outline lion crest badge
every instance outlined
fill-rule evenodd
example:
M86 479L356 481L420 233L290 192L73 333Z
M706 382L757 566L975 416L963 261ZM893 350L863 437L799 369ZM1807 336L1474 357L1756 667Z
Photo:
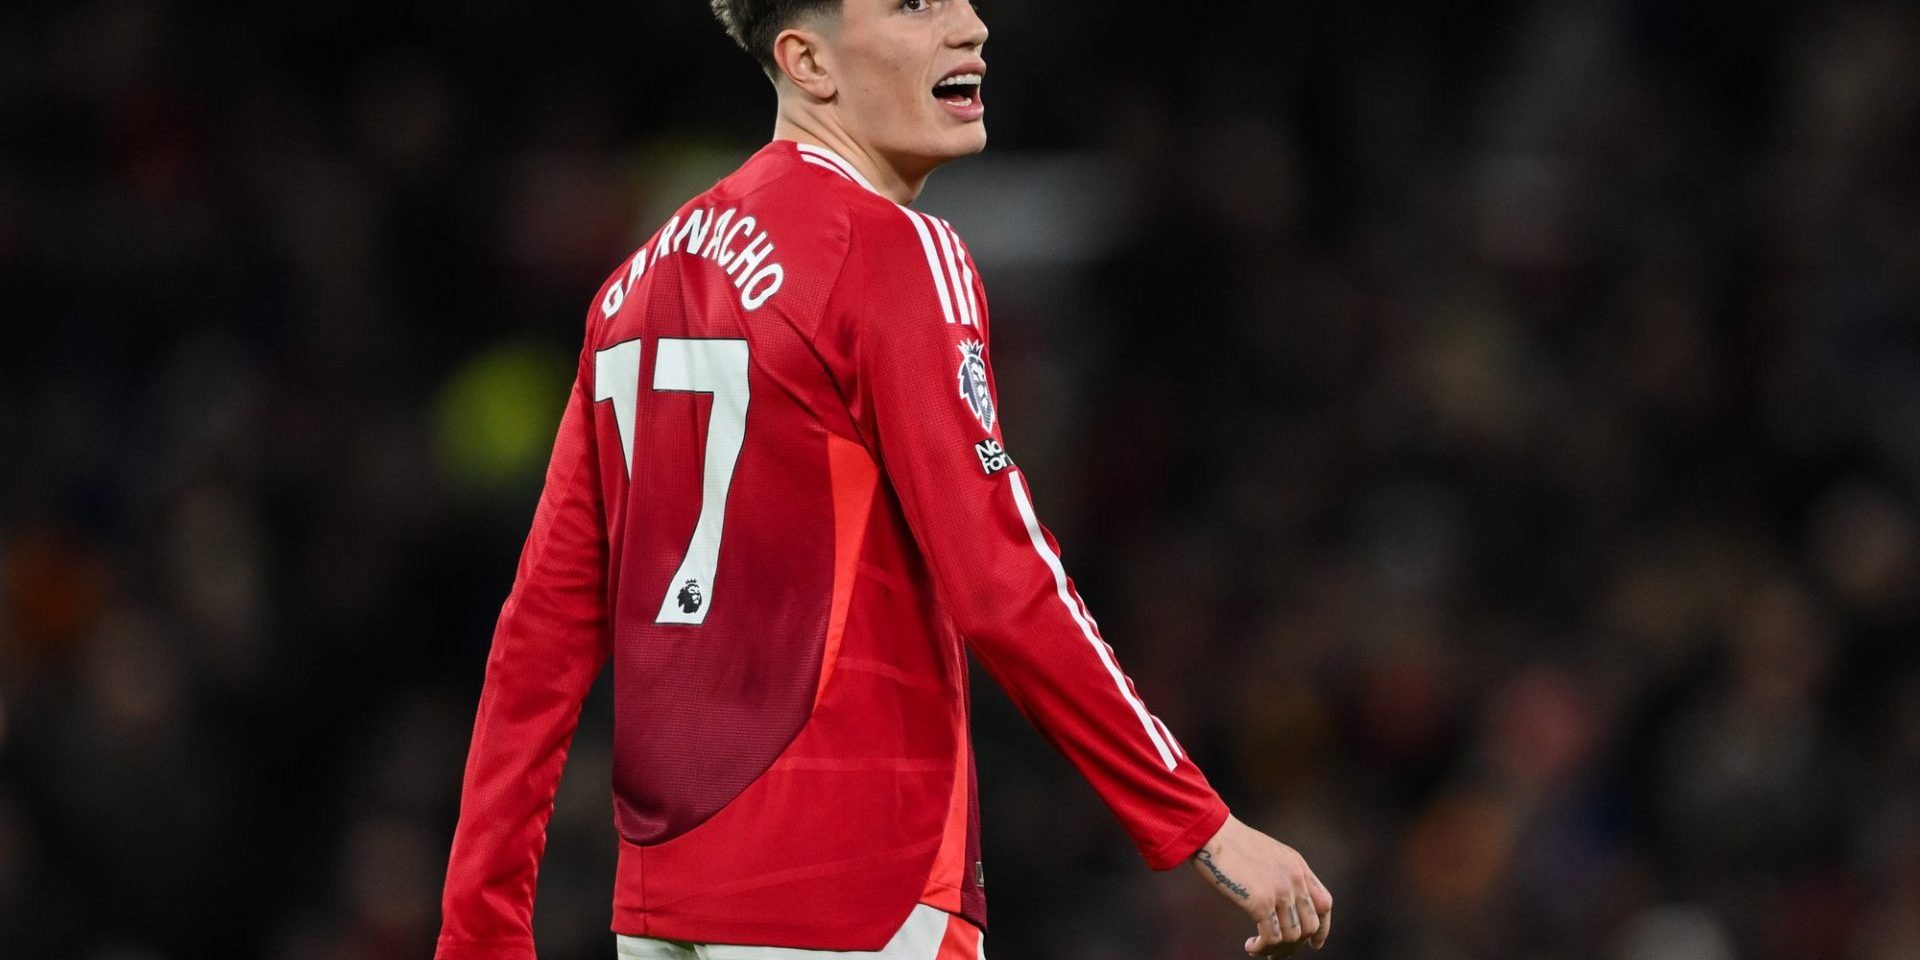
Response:
M997 416L988 381L987 365L984 359L984 343L978 340L968 340L958 345L961 360L957 376L960 398L965 401L972 413L987 431L993 431Z
M675 598L683 613L692 614L698 611L703 603L703 596L699 583L695 580L687 580Z

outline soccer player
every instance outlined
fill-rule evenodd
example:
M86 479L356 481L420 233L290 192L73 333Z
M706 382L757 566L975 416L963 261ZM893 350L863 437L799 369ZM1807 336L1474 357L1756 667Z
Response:
M440 960L531 959L535 880L554 794L583 698L609 658L615 669L614 817L619 849L612 924L620 957L776 960L825 951L866 951L889 960L981 960L985 908L968 719L968 648L1026 716L1100 793L1154 870L1185 863L1256 922L1247 952L1273 956L1328 937L1332 899L1298 853L1234 819L1168 727L1147 710L1072 584L1004 439L992 372L987 295L967 246L948 222L909 207L936 166L984 149L985 26L968 0L711 0L719 19L773 80L779 103L772 143L676 214L613 274L589 305L577 373L517 575L493 637L444 894Z

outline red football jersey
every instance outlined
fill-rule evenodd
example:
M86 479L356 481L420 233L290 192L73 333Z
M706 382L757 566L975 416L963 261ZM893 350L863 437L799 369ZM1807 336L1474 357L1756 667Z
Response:
M1092 783L1156 870L1182 862L1223 824L1228 811L1164 724L1147 711L1062 568L1056 543L1037 520L1025 480L1004 448L990 359L987 305L978 270L952 225L885 199L846 160L818 147L777 140L683 209L607 281L589 310L579 369L514 586L497 623L470 752L444 898L439 957L532 957L531 913L547 818L583 697L609 656L615 667L615 821L620 851L612 929L636 937L837 950L877 950L920 902L984 923L964 642L1024 714Z

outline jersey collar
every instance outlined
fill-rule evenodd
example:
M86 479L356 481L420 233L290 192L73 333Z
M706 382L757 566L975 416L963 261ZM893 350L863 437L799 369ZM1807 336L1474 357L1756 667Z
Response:
M795 146L799 152L803 161L827 168L858 184L876 195L881 195L871 182L852 164L834 151L825 147L795 141Z

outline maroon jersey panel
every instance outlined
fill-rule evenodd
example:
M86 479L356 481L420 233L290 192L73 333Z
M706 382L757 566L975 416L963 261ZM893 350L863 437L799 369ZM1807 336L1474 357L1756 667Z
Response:
M612 534L622 569L609 594L614 609L617 729L636 732L615 744L616 823L623 838L641 845L668 840L707 820L765 772L805 723L813 708L828 620L834 562L834 529L825 427L800 397L832 396L823 372L782 310L817 311L825 291L782 278L779 304L744 310L741 291L717 260L696 255L699 231L675 232L681 250L665 254L628 292L624 305L596 334L602 349L638 342L637 401L632 411L634 468L622 523ZM777 236L771 259L795 280L830 272L798 256L831 257L831 252L785 248L800 235L774 232L765 212L749 237ZM680 225L761 206L750 188L741 196L723 186L679 213ZM623 412L607 402L595 422L604 439L620 431ZM708 245L726 235L708 226Z

